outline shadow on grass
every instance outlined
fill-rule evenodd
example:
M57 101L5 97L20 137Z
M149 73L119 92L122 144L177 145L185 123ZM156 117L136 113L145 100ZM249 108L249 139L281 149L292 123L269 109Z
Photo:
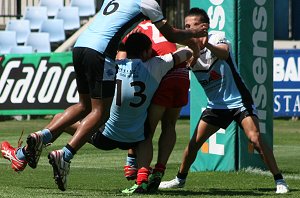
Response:
M176 196L181 196L185 197L194 196L202 196L238 196L247 197L251 196L255 197L264 196L275 196L275 188L257 188L252 190L230 189L223 189L211 188L209 189L189 190L177 189L173 189L167 190L169 189L160 190L156 193L147 193L148 196ZM70 188L65 191L61 191L56 188L42 187L42 186L38 188L46 191L45 194L50 193L55 197L56 196L64 195L66 197L85 197L90 195L95 196L115 196L113 197L125 196L122 194L120 189L91 189L87 188L87 189ZM290 189L291 193L287 194L288 195L298 193L300 190L298 189ZM33 187L27 187L29 189ZM138 193L134 195L139 195Z
M239 196L260 196L265 195L267 194L262 192L267 192L274 191L274 189L262 189L248 190L244 190L224 189L218 189L212 188L205 191L200 191L202 190L197 191L189 190L160 190L158 193L158 194L163 195L170 195L177 196L175 195L186 196L190 196L205 195L224 196L234 196L232 195Z

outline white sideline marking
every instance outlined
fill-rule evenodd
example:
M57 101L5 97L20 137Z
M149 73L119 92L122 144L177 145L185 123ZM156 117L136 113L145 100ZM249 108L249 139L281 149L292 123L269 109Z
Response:
M271 176L272 178L272 176L271 172L268 171L264 171L260 169L256 168L247 168L243 170L246 172L252 173L256 174L261 175ZM283 177L286 179L300 180L300 175L294 174L283 174Z
M264 171L260 169L256 168L250 168L243 169L243 171L250 173L261 175L268 176L272 177L272 176L271 172L267 171ZM296 174L283 174L283 177L286 179L300 180L300 175ZM98 165L96 166L85 166L75 165L70 168L78 168L87 168L85 169L96 168L100 168L100 166L98 167ZM2 161L1 159L0 164L9 165L10 167L10 162L8 161ZM51 166L47 163L39 163L39 166ZM102 171L105 167L101 167ZM26 168L28 168L27 166Z

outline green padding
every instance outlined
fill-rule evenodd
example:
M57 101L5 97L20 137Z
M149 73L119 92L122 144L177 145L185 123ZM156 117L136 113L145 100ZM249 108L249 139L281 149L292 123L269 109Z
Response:
M251 93L258 111L258 115L260 119L260 127L263 138L272 149L273 141L273 39L273 26L274 22L273 15L273 1L267 1L255 0L257 1L240 0L238 3L238 38L238 60L240 72ZM251 166L253 167L266 168L257 152L253 152L248 140L241 129L239 130L240 134L239 139L239 169L245 168Z

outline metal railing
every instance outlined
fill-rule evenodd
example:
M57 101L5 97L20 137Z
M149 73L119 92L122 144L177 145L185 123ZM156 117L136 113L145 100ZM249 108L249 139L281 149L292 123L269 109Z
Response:
M36 5L38 4L38 0L1 0L0 7L0 25L4 26L8 20L13 19L18 19L22 17L22 11L24 10L26 6L31 6Z
M4 28L7 21L11 19L17 19L22 18L26 6L34 6L38 5L39 1L40 0L0 0L0 29ZM169 23L176 27L181 28L185 27L184 26L184 16L189 9L189 4L190 0L158 0L162 8L162 10ZM102 5L103 0L96 0L96 5L97 10L99 10L101 5ZM65 0L63 5L69 5L70 1L71 0Z
M178 28L184 28L184 17L189 10L190 8L190 0L160 0L159 2L161 7L164 14L164 15L170 24Z
M11 19L19 19L23 17L26 6L37 6L39 2L39 0L0 0L0 25L1 27L5 27L6 22L10 20ZM70 0L64 0L64 5L69 5Z

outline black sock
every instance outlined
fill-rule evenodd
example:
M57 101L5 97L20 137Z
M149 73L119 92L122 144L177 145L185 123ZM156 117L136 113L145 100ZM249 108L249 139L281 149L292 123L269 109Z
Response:
M274 179L275 181L281 179L283 179L283 177L281 173L277 173L279 174L274 175Z
M138 157L134 154L128 154L128 157L134 158Z
M74 155L76 154L76 152L74 148L72 148L68 143L65 147Z
M182 179L186 179L188 174L189 173L180 173L178 170L177 177L177 178Z
M27 155L27 153L25 147L26 146L23 146L22 151L25 156Z

